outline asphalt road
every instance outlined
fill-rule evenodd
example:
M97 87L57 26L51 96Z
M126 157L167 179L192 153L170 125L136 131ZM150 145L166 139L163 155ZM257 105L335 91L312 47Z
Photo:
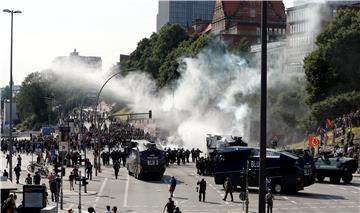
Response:
M230 202L230 197L227 202L222 200L224 193L222 186L215 185L212 177L204 177L208 183L207 187L206 202L199 202L196 190L196 182L202 178L196 174L195 167L193 163L180 166L173 165L167 168L164 178L160 181L144 181L138 180L128 174L125 168L120 168L120 176L118 180L114 178L112 167L102 167L102 171L98 176L94 176L87 188L88 193L82 193L82 212L85 212L89 206L94 206L97 212L104 212L107 205L113 206L117 206L120 212L162 212L169 196L168 186L171 176L175 176L178 182L174 195L174 199L177 206L179 206L182 212L222 212L226 213L237 212L245 212L243 209L243 204L239 199L239 192L234 192L234 202ZM275 195L273 212L302 212L313 213L349 212L360 213L360 180L358 177L353 180L351 184L343 184L335 185L327 182L323 183L317 183L296 194ZM78 189L78 185L75 185L75 191L69 191L68 177L71 168L67 168L64 180L64 210L71 208L77 211L79 202ZM250 212L257 212L258 193L257 189L250 189ZM26 164L31 160L31 156L22 155L23 160L21 180L19 187L20 192L26 176ZM2 172L5 167L5 156L1 152L0 156L1 162L0 168ZM48 184L46 179L41 181ZM52 203L50 198L50 205L56 205ZM19 196L19 202L23 198ZM14 157L14 164L17 162ZM84 168L79 169L83 172Z

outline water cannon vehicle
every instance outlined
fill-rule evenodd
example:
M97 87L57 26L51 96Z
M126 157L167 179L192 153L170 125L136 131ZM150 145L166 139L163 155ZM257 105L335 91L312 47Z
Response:
M131 140L127 147L126 146L127 152L126 167L128 171L129 175L133 175L135 178L140 179L150 178L151 179L160 179L162 178L166 168L165 153L162 148L158 143L152 142L145 140Z

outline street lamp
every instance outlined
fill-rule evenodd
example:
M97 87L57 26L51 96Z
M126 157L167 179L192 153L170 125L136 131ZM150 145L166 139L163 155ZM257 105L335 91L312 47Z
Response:
M98 171L101 172L100 155L101 145L101 141L100 134L101 128L98 119L97 113L97 109L99 104L100 98L101 93L108 82L116 76L121 74L125 72L121 71L119 72L117 72L110 76L104 83L100 89L97 95L95 109L95 115L96 115L94 119L95 119L95 126L98 131L98 133L97 131L98 137L95 137L99 140L97 141L98 145L98 157L97 155L98 160L97 165L95 169L95 175L97 176ZM129 69L125 71L133 71L137 69L135 69Z
M12 172L13 174L12 167L13 144L12 137L12 100L12 95L13 90L12 88L13 84L12 65L13 46L13 14L16 13L21 13L21 11L19 10L15 10L4 9L3 12L10 13L11 15L11 33L10 60L10 80L9 84L10 88L10 108L9 135L10 146L9 147L9 154L10 156L9 161L10 167L9 166L10 177L11 182L12 180Z

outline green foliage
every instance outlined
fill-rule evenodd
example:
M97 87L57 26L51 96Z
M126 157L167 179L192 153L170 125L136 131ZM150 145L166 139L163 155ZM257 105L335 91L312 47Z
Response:
M304 67L307 81L306 88L308 93L307 102L310 107L310 111L303 119L302 124L310 129L313 129L322 124L327 117L334 118L350 111L358 107L360 103L359 101L360 83L359 85L360 77L360 11L350 10L339 10L334 18L319 35L316 42L318 49L314 51L305 58L304 63Z
M307 81L308 103L311 105L323 100L330 96L336 95L354 90L356 91L360 91L360 86L359 82L360 78L360 11L348 10L339 10L335 18L329 23L321 34L317 38L318 49L305 58L304 65Z
M40 72L35 72L28 75L23 82L21 88L17 97L17 107L19 114L20 120L26 121L26 126L32 130L34 124L38 122L47 122L49 117L49 106L47 101L48 95L49 97L50 92L48 84L43 77Z
M326 118L330 117L333 119L337 117L341 116L359 108L360 104L360 93L356 91L351 91L353 92L343 93L339 95L330 97L322 101L315 104L311 106L312 115L316 120L324 122Z
M9 99L10 97L11 92L10 91L10 87L8 86L6 86L2 92L1 90L1 100Z
M124 67L125 72L130 69L137 69L141 71L145 72L149 74L155 79L158 77L159 71L162 64L165 63L167 57L171 52L171 51L179 46L179 44L188 39L189 37L186 32L181 26L177 25L166 25L161 28L160 33L153 33L151 37L142 39L138 44L137 48L130 54L130 58Z

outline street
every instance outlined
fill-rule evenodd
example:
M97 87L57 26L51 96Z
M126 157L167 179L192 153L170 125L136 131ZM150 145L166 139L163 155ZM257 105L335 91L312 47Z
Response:
M128 174L126 169L121 167L119 179L115 179L111 165L107 167L102 166L102 172L97 176L94 175L87 188L87 193L85 194L82 186L82 212L87 212L87 208L91 206L95 208L97 212L104 212L107 205L113 206L117 206L120 212L162 212L169 196L169 180L173 175L177 180L177 185L174 195L175 204L180 207L182 212L245 212L243 209L243 203L239 199L239 192L234 192L234 202L230 202L230 197L227 198L228 201L223 201L224 191L220 185L215 185L212 177L204 177L207 182L206 202L199 202L196 190L196 182L202 178L196 174L195 165L192 163L180 166L174 165L168 167L162 180L160 181L144 181L138 180ZM359 177L354 177L352 183L347 185L343 184L336 185L328 183L326 178L324 183L317 183L296 194L287 194L275 195L273 212L315 212L319 213L324 212L328 213L333 212L359 212L360 208L360 181ZM78 185L75 185L75 191L69 191L69 185L68 178L71 168L67 168L64 180L64 210L71 208L77 212L79 202L78 189ZM250 201L250 212L257 212L258 196L257 189L251 188L249 197ZM31 155L21 154L23 160L19 191L24 183L26 174L26 167L31 159ZM5 155L1 153L1 170L2 172L6 165ZM47 180L42 179L41 183L49 184ZM19 194L18 204L22 199L20 192ZM50 205L56 205L51 200L49 195ZM84 167L80 167L80 171L84 173ZM13 164L17 163L14 156ZM92 160L92 153L89 158Z

